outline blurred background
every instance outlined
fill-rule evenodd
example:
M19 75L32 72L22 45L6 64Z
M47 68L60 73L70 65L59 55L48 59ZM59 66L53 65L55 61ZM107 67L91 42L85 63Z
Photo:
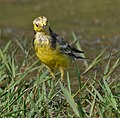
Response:
M74 31L77 36L79 40L80 39L83 50L85 50L86 54L87 55L93 57L97 55L103 48L107 46L111 46L115 49L120 49L120 1L118 0L85 0L62 0L58 1L54 0L44 0L46 1L40 0L7 0L0 0L0 35L3 35L0 39L0 46L3 46L3 44L10 40L14 40L15 37L20 37L23 33L27 38L28 36L28 42L31 43L33 39L33 29L32 22L36 17L44 15L44 16L48 17L50 23L53 30L54 31L59 34L63 37L69 42L71 42L73 38L72 37L72 31L73 33ZM94 56L93 54L94 51Z
M84 117L84 113L89 118L95 117L93 118L103 117L118 118L120 113L120 67L120 0L0 0L0 104L0 116L7 117L13 117L18 116L25 117L29 116L30 117L36 117L43 114L48 117L56 112L56 113L59 118L61 113L64 115L69 114L68 117L75 117L75 110L80 116ZM71 43L73 40L73 34L75 34L80 43L85 55L88 60L78 61L74 61L73 66L70 67L69 70L70 77L70 83L68 75L64 80L67 81L68 85L63 87L58 82L49 81L50 76L46 76L47 72L45 68L34 54L33 46L32 45L34 37L33 26L32 22L35 18L43 15L47 17L51 25L52 30L63 37L67 42ZM104 53L100 53L106 48L107 48ZM68 107L72 106L72 110ZM100 54L99 58L96 57ZM61 86L59 91L59 85ZM11 41L11 43L7 42ZM59 75L55 77L59 77ZM60 99L59 101L58 96Z
M52 0L0 0L0 48L4 48L8 41L12 40L13 47L13 51L15 46L15 48L21 47L20 46L18 42L16 44L16 39L20 42L25 49L25 50L29 50L32 46L33 40L34 38L33 25L32 23L35 18L39 16L45 16L48 18L52 28L54 32L61 35L68 43L72 42L73 40L72 32L74 32L76 35L81 44L81 46L85 54L88 59L93 60L107 47L108 48L106 53L104 54L109 55L111 47L113 51L117 51L120 50L120 1L118 0L58 0L60 1ZM19 65L25 66L23 65L25 64L20 64L21 60L27 57L23 49L23 53L22 53L18 51L17 60ZM71 77L72 77L76 78L77 74L76 70L74 65L69 69L70 71ZM100 71L104 69L105 63L109 60L105 60L100 63L98 67L96 67L98 71ZM84 69L85 67L82 60L77 62L80 66L80 71L81 73ZM115 60L120 57L119 56L113 56L112 64L113 63L114 65ZM35 53L34 52L33 49L30 50L32 51L31 55ZM78 83L78 81L74 81L74 85ZM33 61L38 60L37 59L33 60Z
M40 0L0 0L0 48L4 47L6 43L10 40L15 40L16 38L20 41L23 39L27 39L27 44L31 44L27 47L32 47L32 43L34 36L33 30L33 26L32 22L36 17L44 15L44 16L48 17L49 21L54 32L60 34L63 38L69 42L73 42L72 32L74 32L79 40L80 40L83 51L84 50L85 54L88 59L94 59L103 49L107 47L109 48L113 47L113 50L119 50L120 48L120 1L118 0L64 0L58 0L60 1L52 0L44 0L46 1Z

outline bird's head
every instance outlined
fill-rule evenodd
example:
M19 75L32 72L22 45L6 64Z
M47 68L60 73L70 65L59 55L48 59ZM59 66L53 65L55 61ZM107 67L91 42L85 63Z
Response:
M38 17L33 21L34 29L35 32L45 32L49 30L50 25L47 18L44 16L40 17Z

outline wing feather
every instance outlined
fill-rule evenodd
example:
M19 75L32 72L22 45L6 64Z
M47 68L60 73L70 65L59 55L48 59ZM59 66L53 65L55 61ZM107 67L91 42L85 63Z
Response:
M82 57L77 55L76 53L83 53L83 51L77 50L77 49L72 47L67 43L64 41L64 39L57 34L51 31L51 36L56 42L56 46L58 44L60 48L60 51L63 53L73 57L77 59L85 59Z

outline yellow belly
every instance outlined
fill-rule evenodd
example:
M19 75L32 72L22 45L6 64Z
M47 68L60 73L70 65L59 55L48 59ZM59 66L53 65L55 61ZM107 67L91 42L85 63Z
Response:
M50 48L50 46L42 46L42 47L38 45L35 46L35 51L37 56L41 61L43 63L51 69L54 70L58 68L62 68L60 67L65 68L67 68L70 64L71 60L69 56L61 53L58 49L55 50Z

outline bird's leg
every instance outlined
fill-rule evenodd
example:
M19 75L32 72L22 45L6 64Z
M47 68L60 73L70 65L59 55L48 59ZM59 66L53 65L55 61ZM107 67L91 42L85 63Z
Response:
M62 83L64 80L63 76L64 78L64 71L62 67L60 67L61 79L60 77Z
M54 70L45 65L46 67L49 71L51 76L52 76L53 80L55 80Z
M53 71L51 70L50 69L50 73L53 79L54 80L55 80L55 76Z

